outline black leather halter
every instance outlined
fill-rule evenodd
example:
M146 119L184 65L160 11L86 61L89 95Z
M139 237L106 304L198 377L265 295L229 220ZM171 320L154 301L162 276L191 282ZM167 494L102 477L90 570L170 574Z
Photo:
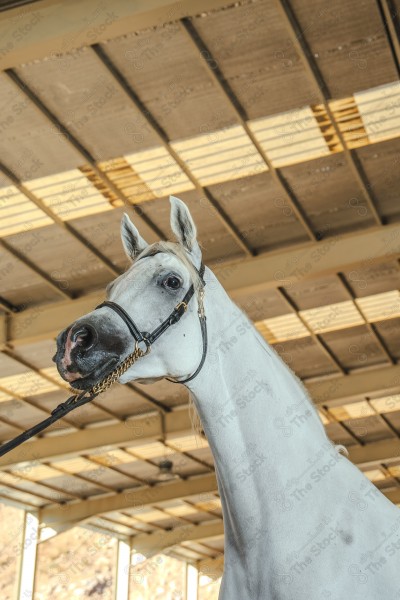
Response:
M136 324L126 311L117 303L110 301L105 301L97 306L95 310L100 308L107 307L112 309L124 321L137 344L145 343L147 353L150 349L152 344L172 325L176 324L181 318L186 311L189 303L194 294L194 284L192 284L181 301L177 305L172 312L152 333L140 331ZM206 317L204 313L203 302L203 289L205 285L204 276L205 267L202 262L199 271L197 271L202 282L202 287L200 294L198 313L201 328L203 345L203 351L201 360L197 368L193 374L184 380L176 380L168 379L174 383L185 383L195 378L202 368L205 361L207 350L207 336Z

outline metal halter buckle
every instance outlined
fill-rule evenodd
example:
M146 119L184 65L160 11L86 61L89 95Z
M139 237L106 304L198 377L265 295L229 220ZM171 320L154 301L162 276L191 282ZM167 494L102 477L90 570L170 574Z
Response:
M186 302L182 301L175 307L175 310L179 310L182 305L184 309L184 312L186 312L188 307Z

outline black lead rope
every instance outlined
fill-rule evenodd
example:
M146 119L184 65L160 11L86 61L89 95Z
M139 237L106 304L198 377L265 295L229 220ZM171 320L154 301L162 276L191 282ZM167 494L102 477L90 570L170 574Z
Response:
M93 400L100 392L94 393L94 392L86 396L87 391L84 391L79 394L71 396L68 400L60 404L54 409L49 417L20 434L11 440L5 443L0 446L0 457L4 455L31 438L37 435L57 421L64 417L73 410Z
M101 381L90 389L71 396L64 402L58 405L51 413L49 417L0 446L0 457L4 455L66 416L70 412L91 401L103 391L107 389L139 358L146 355L150 351L151 345L158 338L172 325L178 322L186 311L189 302L194 294L194 285L192 284L182 301L178 304L168 318L163 321L152 333L141 332L126 311L116 303L107 300L95 308L107 307L111 308L123 319L135 340L135 350L124 361ZM201 329L203 344L203 351L201 360L195 372L184 380L168 380L174 383L185 383L193 379L197 376L204 364L207 351L207 336L206 317L204 313L203 300L204 290L200 290L198 313ZM198 273L201 279L203 288L205 284L204 275L205 268L202 263ZM145 350L140 349L139 344L144 342L146 346Z

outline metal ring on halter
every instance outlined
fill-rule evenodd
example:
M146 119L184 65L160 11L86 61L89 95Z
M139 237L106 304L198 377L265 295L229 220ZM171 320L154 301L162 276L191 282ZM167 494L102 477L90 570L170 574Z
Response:
M146 356L151 350L151 344L147 337L146 336L142 334L144 339L140 340L136 340L135 343L135 351L139 351L142 352L142 356ZM146 347L146 349L144 352L139 346L139 344L144 343Z

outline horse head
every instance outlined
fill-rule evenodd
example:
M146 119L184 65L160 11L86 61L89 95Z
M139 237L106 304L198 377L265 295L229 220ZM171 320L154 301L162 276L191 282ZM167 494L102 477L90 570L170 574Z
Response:
M57 351L53 359L61 376L74 387L82 390L89 389L117 367L131 354L141 335L150 353L131 367L119 378L120 384L135 380L150 382L165 377L172 377L179 380L194 372L202 358L202 345L204 351L204 334L196 314L202 306L203 280L201 251L196 236L196 228L188 209L181 200L171 197L171 227L177 241L147 244L125 213L121 223L121 235L123 247L131 263L129 269L108 285L106 302L68 326L57 337ZM194 300L188 301L192 294Z

